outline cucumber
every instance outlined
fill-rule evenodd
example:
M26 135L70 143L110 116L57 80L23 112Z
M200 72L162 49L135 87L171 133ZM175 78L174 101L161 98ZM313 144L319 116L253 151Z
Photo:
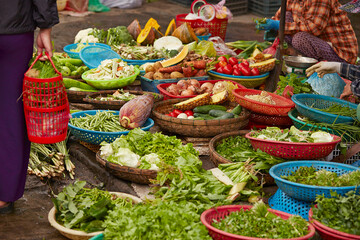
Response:
M233 113L227 112L221 116L214 118L217 119L229 119L234 118L235 115Z
M63 81L66 89L69 89L73 87L79 88L85 90L96 90L95 88L85 83L81 82L80 81L68 78L63 78Z
M214 119L214 117L209 115L209 114L198 113L194 113L194 118L202 118L204 120L209 120Z
M226 111L227 109L226 107L219 105L202 105L204 106L199 106L194 108L193 111L195 113L201 113L205 114L209 113L210 110L221 110Z
M72 87L67 90L72 91L76 91L91 92L96 92L99 90L91 90L83 89L76 87Z
M210 115L214 117L219 117L227 113L226 111L220 110L213 110L215 109L209 111L209 115Z
M241 113L242 109L241 105L237 105L231 112L232 113L235 115L239 115Z

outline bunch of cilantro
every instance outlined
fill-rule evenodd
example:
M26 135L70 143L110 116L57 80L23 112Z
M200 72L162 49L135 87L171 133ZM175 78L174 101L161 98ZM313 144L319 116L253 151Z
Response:
M316 200L317 204L317 208L313 208L313 218L325 225L336 230L347 233L356 235L360 235L360 196L353 191L350 191L344 197L334 192L331 193L332 198L326 198L322 195L318 195Z

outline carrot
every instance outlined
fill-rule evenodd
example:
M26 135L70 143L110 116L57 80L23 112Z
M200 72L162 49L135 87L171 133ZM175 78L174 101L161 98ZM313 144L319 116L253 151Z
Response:
M158 70L162 73L169 73L176 72L174 71L180 72L182 71L182 67L180 65L176 65L174 66L167 67L163 68L161 68Z
M192 61L186 62L183 64L186 66L191 66L197 69L206 69L206 61L204 60L200 60L196 61Z

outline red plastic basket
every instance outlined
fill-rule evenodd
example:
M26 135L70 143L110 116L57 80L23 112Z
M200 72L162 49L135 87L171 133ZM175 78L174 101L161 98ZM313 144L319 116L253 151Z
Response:
M32 68L36 61L43 55L41 53L35 60L28 70L24 75L23 88L23 99L25 118L27 127L28 137L31 142L43 144L49 144L59 142L65 140L67 135L67 130L69 118L69 105L61 73L57 71L50 57L49 59L58 76L50 79L41 79L29 77L25 74Z
M255 112L251 112L249 120L251 121L259 124L271 126L278 126L285 127L293 125L292 119L290 117L286 116L274 116L256 113Z
M309 159L318 159L326 157L334 150L337 144L341 141L341 137L334 135L330 135L335 139L331 142L319 143L300 143L288 142L280 141L266 140L255 138L250 135L254 134L250 132L244 136L250 140L252 146L255 150L259 149L273 156L282 158L287 159L308 160Z
M312 208L310 208L309 213L309 219L310 223L314 226L316 230L322 238L322 239L327 240L351 240L360 239L360 237L359 235L355 235L339 231L332 228L328 227L325 225L314 219L313 218L313 213ZM316 204L315 207L317 207Z
M209 209L205 211L201 214L201 222L205 225L208 230L211 237L215 240L257 240L262 239L267 240L264 238L260 238L243 236L229 233L218 229L212 226L212 223L214 219L218 221L228 216L231 212L240 211L241 209L248 210L254 206L248 205L229 205L227 206L222 206L214 208ZM309 224L309 233L303 237L295 238L290 238L293 240L303 240L310 239L315 234L315 230L313 226ZM280 217L284 219L288 219L291 215L283 212L271 209L268 209L268 211L275 214ZM271 239L266 239L269 240Z
M295 107L295 104L290 100L284 97L268 92L272 99L275 103L275 105L260 102L250 99L244 97L247 95L260 95L262 91L261 90L247 89L236 89L232 91L235 96L237 102L243 107L248 109L253 112L267 115L282 116L287 116L287 114L291 109Z
M195 97L198 95L182 96L178 96L171 94L167 91L166 92L166 88L173 84L177 84L175 83L164 83L156 86L157 88L164 97L164 100L176 98L190 98ZM206 80L202 81L199 81L200 85L205 84L203 83L209 82L213 84L214 84L219 81L227 81L231 82L236 85L240 88L245 89L245 87L238 83L234 81L228 80Z
M176 16L176 26L178 27L184 23L188 23L190 24L192 28L198 28L202 27L205 28L209 28L209 34L210 32L212 37L217 36L218 36L224 40L225 40L227 25L228 23L228 19L219 19L215 18L212 20L208 22L199 19L193 20L188 20L184 18L188 15L186 14L180 14Z

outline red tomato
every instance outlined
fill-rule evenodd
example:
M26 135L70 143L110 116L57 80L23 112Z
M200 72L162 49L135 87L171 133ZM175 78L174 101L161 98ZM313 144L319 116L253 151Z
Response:
M242 68L248 68L250 67L243 62L241 62L240 64L239 62L239 67Z
M254 76L260 75L260 73L258 69L257 68L253 68L252 70L251 68L251 74Z
M249 62L248 61L244 59L242 62L244 66L250 67L249 66Z
M169 115L172 117L175 117L176 119L177 115L173 112L172 111Z
M241 70L237 68L235 69L234 67L233 75L237 76L241 76L242 74L241 75Z
M232 75L233 71L233 67L229 64L225 66L223 70L224 75L225 74Z
M184 112L178 109L176 109L172 111L176 114L176 118L180 113L182 113Z
M189 116L193 116L193 111L189 110L184 111L184 113L188 116L189 118Z
M236 64L232 66L234 70L237 69L239 69L239 65L237 64Z
M243 67L239 70L241 70L242 75L247 76L251 76L251 72L250 68Z
M224 56L220 56L218 59L218 61L223 61L227 63L227 58Z
M218 63L220 67L224 67L229 64L226 63L228 62L223 61L221 61Z
M228 61L230 65L231 64L233 66L237 64L238 64L238 62L237 58L233 57L230 57Z
M220 73L224 73L223 72L224 67L220 67L216 69L216 72Z
M214 69L218 69L220 67L219 63L220 62L216 63L214 67L216 68Z

